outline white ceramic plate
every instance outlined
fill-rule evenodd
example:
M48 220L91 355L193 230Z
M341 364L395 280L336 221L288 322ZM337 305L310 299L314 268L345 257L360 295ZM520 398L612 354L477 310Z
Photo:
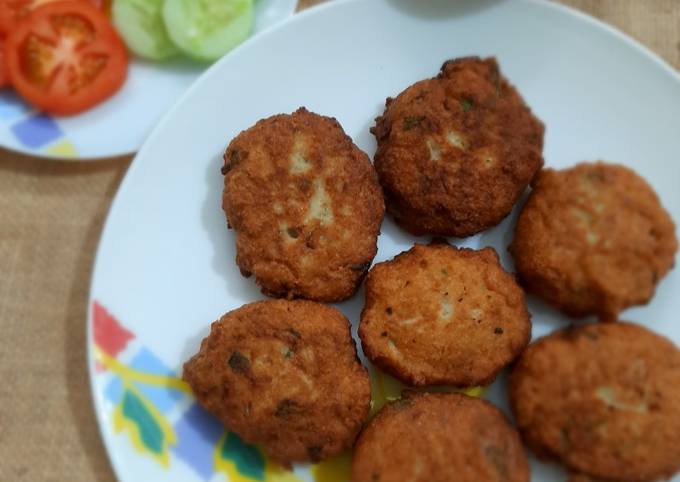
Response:
M147 62L133 57L126 82L120 91L104 103L79 115L68 117L53 117L36 111L18 97L12 89L0 89L0 146L30 155L59 159L73 159L92 160L136 152L159 120L187 89L207 68L207 64L195 62L182 58L162 63ZM298 0L256 0L253 35L289 17L295 10Z
M677 122L680 117L680 77L654 55L626 37L588 17L556 5L538 1L354 0L333 3L309 11L245 44L207 72L163 120L139 152L115 200L102 237L92 283L89 328L89 360L95 404L105 443L119 480L218 481L228 474L232 480L345 481L347 458L311 469L299 466L294 475L278 472L255 448L246 446L199 409L178 379L183 361L196 352L212 321L243 303L263 298L252 280L242 278L234 263L234 236L228 231L220 205L222 151L232 137L261 118L305 106L319 113L335 116L360 147L372 155L376 147L368 129L383 109L384 100L417 80L434 75L446 58L479 54L497 56L504 72L547 126L544 156L548 166L563 167L582 160L606 159L630 165L650 181L676 220L680 220L680 201L678 155L680 149ZM642 322L679 343L680 277L677 269L663 280L651 304L624 312L624 319ZM495 246L507 268L512 269L506 250L514 219L514 215L492 230L454 244L474 247ZM385 219L376 261L385 260L410 247L415 239L396 228L390 219ZM568 323L559 314L531 298L535 338ZM563 481L561 469L533 462L533 481ZM339 306L355 325L364 299L361 293ZM493 385L487 396L506 410L502 379ZM385 395L376 384L375 397Z

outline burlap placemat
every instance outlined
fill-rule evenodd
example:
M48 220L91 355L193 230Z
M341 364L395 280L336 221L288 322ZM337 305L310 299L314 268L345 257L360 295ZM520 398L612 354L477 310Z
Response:
M114 480L95 422L86 370L85 333L86 302L94 253L107 210L130 161L129 157L94 163L62 163L31 158L0 151L0 482L31 481L101 482ZM608 22L640 40L676 67L680 69L680 0L567 0L565 2ZM302 8L317 2L313 0L301 0Z

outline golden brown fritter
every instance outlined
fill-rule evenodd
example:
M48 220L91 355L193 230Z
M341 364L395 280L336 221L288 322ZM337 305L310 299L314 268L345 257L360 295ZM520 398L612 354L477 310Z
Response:
M500 411L487 401L458 394L429 393L415 394L404 392L401 399L384 406L376 416L363 430L357 441L352 462L352 482L481 482L529 482L529 470L527 460L519 436Z
M605 319L616 319L619 312L629 306L648 302L653 295L657 283L673 266L677 243L673 221L661 205L655 192L641 177L624 166L601 163L581 163L574 167L560 171L549 169L542 171L533 184L533 190L520 215L511 248L520 279L527 290L540 296L556 307L573 316L596 314Z
M284 465L296 462L321 460L351 447L369 411L370 399L370 384L367 372L358 359L348 320L335 308L304 300L268 300L249 304L226 314L212 325L210 335L202 341L200 351L185 364L183 378L190 384L199 403L245 441L260 445L271 458Z
M610 479L595 478L584 474L573 473L569 473L568 476L567 482L625 482L625 481Z
M680 352L669 340L635 324L621 322L605 324L592 324L566 329L532 343L519 359L510 377L510 400L517 424L526 442L541 457L561 461L570 469L596 478L630 482L646 482L668 477L680 469Z
M401 227L416 235L427 234L462 237L471 235L495 225L507 215L543 163L542 153L544 126L531 112L517 91L501 74L496 59L471 57L447 61L436 78L420 81L407 88L394 99L388 97L384 114L376 119L376 125L371 130L378 142L375 165L386 196L387 208Z
M359 332L364 352L375 364L410 385L448 384L458 386L484 385L492 382L499 371L519 355L531 338L531 325L523 292L512 277L500 265L496 252L491 247L480 250L460 249L441 243L427 246L418 244L391 260L375 265L369 273L366 284L366 303L361 315Z
M236 231L237 263L245 277L253 273L263 292L271 296L292 298L299 297L320 301L339 301L353 295L369 267L377 249L376 243L384 213L384 203L376 174L367 155L356 147L335 119L318 115L301 108L291 115L276 115L260 121L233 139L225 153L223 206L229 223Z

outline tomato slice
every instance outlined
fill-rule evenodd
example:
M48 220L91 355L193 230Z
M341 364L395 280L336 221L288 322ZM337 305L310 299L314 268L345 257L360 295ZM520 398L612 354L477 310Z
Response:
M5 64L11 83L21 96L36 107L53 114L64 115L76 114L101 102L116 92L126 79L128 59L124 44L103 13L88 3L76 0L63 0L44 4L33 10L19 22L6 39L5 52Z
M33 9L41 5L56 0L0 0L0 35L6 35L14 28L21 18L25 16ZM82 0L90 3L108 14L110 11L111 0Z
M4 38L0 37L0 88L1 88L9 84L8 78L6 73L4 57Z
M0 35L4 35L8 33L14 25L17 19L28 11L32 0L0 0Z

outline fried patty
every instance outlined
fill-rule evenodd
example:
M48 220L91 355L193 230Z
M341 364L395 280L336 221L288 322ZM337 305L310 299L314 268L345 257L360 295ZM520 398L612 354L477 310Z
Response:
M376 137L378 146L375 158L375 166L386 196L387 208L401 227L416 235L429 234L463 237L477 233L499 223L510 211L543 163L542 153L544 126L531 112L517 91L502 75L494 58L469 57L445 62L438 77L417 82L394 98L387 98L384 114L376 119L376 125L370 130Z
M276 115L260 121L234 138L225 152L223 205L229 225L236 231L237 264L245 276L254 275L263 292L270 296L291 298L300 297L318 301L340 301L354 294L370 265L377 249L376 243L384 213L384 203L377 176L367 155L354 145L335 119L318 115L301 108L290 115Z
M357 442L352 462L352 482L480 482L529 482L529 470L527 460L519 436L499 410L486 401L459 394L426 393L420 394L410 394L406 392L401 399L384 406L381 410L362 432Z
M669 477L680 469L680 351L669 340L635 324L621 322L605 324L592 324L569 328L543 338L530 345L520 358L511 374L509 392L511 405L519 428L526 442L541 457L560 461L573 471L599 479L632 482L646 482Z
M579 164L566 170L544 169L532 185L533 190L519 217L511 247L520 279L527 290L540 296L556 307L573 316L596 314L605 319L616 319L619 312L629 306L648 302L653 295L658 281L673 267L677 243L674 223L662 206L655 192L638 174L623 166L599 162Z
M304 300L268 300L249 304L228 313L212 324L210 335L202 341L200 351L185 364L183 377L190 385L199 403L245 441L262 447L268 456L287 467L292 462L319 461L351 447L368 413L371 394L368 374L358 359L348 320L335 308Z
M567 482L624 482L622 481L618 481L611 479L606 479L608 480L595 478L584 474L574 473L569 473L568 476Z
M361 315L359 332L364 352L373 362L387 372L411 385L447 384L461 386L485 385L491 382L502 368L516 358L530 341L531 325L522 290L511 276L501 266L496 252L491 248L479 250L459 249L444 243L418 245L388 261L375 265L369 273L366 284L366 303Z

